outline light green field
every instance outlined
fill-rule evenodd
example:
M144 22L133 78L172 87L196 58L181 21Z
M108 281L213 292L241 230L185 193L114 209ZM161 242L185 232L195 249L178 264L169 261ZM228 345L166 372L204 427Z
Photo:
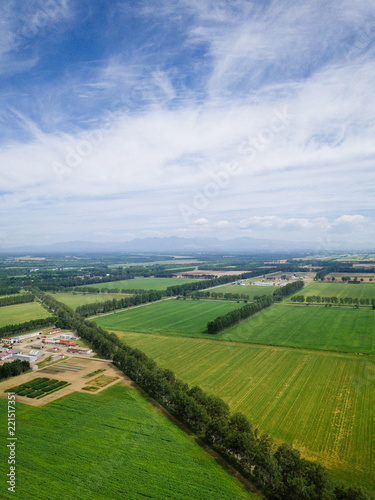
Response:
M0 497L6 499L63 500L67 499L98 500L106 499L121 500L141 500L148 498L159 500L211 500L242 500L259 498L248 491L193 440L169 420L134 389L117 384L97 395L78 393L71 394L39 408L17 403L16 493L7 492L5 478L10 469L7 463L6 426L1 427L2 446L0 453L0 471L3 479L0 484ZM6 399L0 399L0 406L6 414Z
M218 287L213 288L210 292L222 293L245 294L251 301L256 295L260 296L265 295L272 295L273 293L278 287L268 286L260 286L248 284L246 285L225 285Z
M22 296L22 294L20 293L16 294L12 294L4 295L0 295L0 299L12 297L17 297L17 298Z
M231 343L208 340L129 333L123 336L126 343L143 351L163 367L170 368L182 379L190 384L196 384L208 392L222 397L230 406L233 411L242 411L262 432L267 432L279 441L289 442L299 449L305 457L322 463L338 478L360 484L375 491L374 451L375 447L375 362L374 358L348 355Z
M360 309L317 306L273 304L273 306L262 311L253 317L218 334L214 337L228 340L274 345L322 349L347 352L375 353L375 311L371 309Z
M335 296L339 298L351 297L354 298L368 298L370 299L375 298L375 283L368 283L350 284L337 282L314 282L294 295L303 295L306 297L310 295L319 295L322 297L328 297ZM290 301L289 297L288 301Z
M98 302L102 302L110 300L114 298L119 298L127 296L123 294L84 294L62 293L49 294L59 301L74 309L79 306L92 303Z
M151 304L121 312L99 317L94 320L99 326L111 330L130 331L152 333L182 334L191 336L203 334L206 329L207 322L211 321L218 316L223 315L232 310L241 306L235 302L195 300L178 300L174 298L160 302Z
M172 278L150 278L138 277L130 280L125 280L109 282L105 283L99 283L91 285L85 285L93 288L97 288L104 289L102 288L113 289L133 289L156 290L166 290L167 287L175 285L181 285L186 283L190 283L198 279Z
M27 322L33 320L46 318L52 315L44 309L39 303L35 302L30 302L28 303L18 304L6 306L0 308L0 327L12 324L15 325L20 323Z

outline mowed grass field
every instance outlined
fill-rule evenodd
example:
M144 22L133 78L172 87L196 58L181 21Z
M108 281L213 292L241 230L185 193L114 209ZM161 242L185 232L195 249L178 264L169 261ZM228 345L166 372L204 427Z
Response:
M258 343L262 344L322 349L347 352L370 353L375 353L375 310L317 306L275 304L256 315L216 335L215 338L244 342Z
M121 298L127 295L121 294L85 294L59 293L55 293L50 295L58 301L62 302L68 306L75 310L79 306L91 303L106 301L110 300L114 298Z
M35 302L28 302L30 303L17 304L8 306L0 307L0 327L12 324L14 325L17 324L33 320L45 318L52 315L42 307L39 303Z
M124 337L124 342L140 349L164 367L172 369L178 377L190 384L198 385L208 392L222 397L230 406L232 410L242 412L263 432L267 432L279 442L285 441L297 447L305 457L323 463L337 478L361 484L374 492L375 488L374 452L375 448L375 362L374 358L324 352L307 351L196 339L128 333Z
M243 294L247 296L251 300L256 296L267 295L271 295L278 287L269 286L265 286L251 285L250 283L245 285L226 285L220 286L210 290L210 292L223 293Z
M102 283L98 283L91 285L86 285L86 287L98 288L103 289L103 288L112 289L133 289L156 290L166 290L168 286L179 285L192 282L197 280L196 279L174 278L150 278L138 277L130 280L125 280Z
M95 318L94 321L100 326L109 330L130 331L152 333L179 334L192 336L204 334L206 328L207 322L211 321L217 317L226 313L243 305L236 302L195 300L178 300L174 298L159 302L150 304L125 311Z
M296 295L303 295L306 297L310 295L318 295L322 297L331 297L335 296L339 298L351 297L354 298L368 298L370 299L375 298L375 283L365 283L351 284L336 282L314 282L295 294ZM290 302L290 298L286 300Z
M246 500L259 498L248 491L193 440L157 410L135 389L117 384L97 395L78 393L71 394L42 407L33 407L19 403L17 407L16 484L16 494L6 490L6 475L9 471L6 445L2 446L0 468L3 479L0 484L0 497L4 499L38 499L42 500L85 499L130 499L134 500L147 498L165 500L207 499L218 500ZM1 427L2 442L6 443L6 426ZM0 405L5 415L7 402L2 398Z

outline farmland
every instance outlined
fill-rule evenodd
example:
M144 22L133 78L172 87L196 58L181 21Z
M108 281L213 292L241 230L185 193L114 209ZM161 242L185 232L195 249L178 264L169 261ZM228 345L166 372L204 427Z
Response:
M305 457L318 461L327 467L336 477L361 484L370 489L375 490L373 463L374 444L375 388L370 382L375 378L375 359L358 356L241 344L175 337L134 334L125 335L125 342L140 349L157 361L160 365L171 369L186 382L199 385L202 389L222 397L230 406L233 411L242 411L262 432L267 432L278 441L286 441L297 447Z
M277 287L269 286L264 286L252 285L249 283L245 285L237 285L233 284L229 285L223 285L210 290L211 293L215 292L218 293L223 293L242 294L247 296L249 300L253 300L255 296L267 295L271 295Z
M125 295L113 294L97 294L65 293L54 293L56 294L51 294L55 299L65 304L69 307L73 308L74 310L79 306L91 303L106 301L116 298L122 297Z
M198 444L164 416L134 389L117 384L97 395L74 393L42 407L27 406L19 403L17 407L17 466L16 493L6 492L4 480L1 484L0 496L5 499L15 498L48 500L52 497L57 500L69 498L96 499L110 498L115 500L127 498L136 500L145 498L182 500L189 499L241 500L258 498L247 490L224 470ZM3 478L10 471L5 459L6 449L3 445L0 469ZM6 413L6 400L0 399L0 405ZM4 425L1 432L4 443L6 438Z
M361 299L362 298L368 298L370 299L375 298L375 283L363 283L353 284L329 282L314 282L295 295L303 294L306 297L310 295L329 297L334 297L342 298L349 297Z
M39 303L35 302L30 302L28 303L18 304L6 306L0 308L0 327L12 324L16 324L38 319L46 318L50 316L50 315Z
M86 286L93 288L106 289L110 290L113 289L133 289L156 290L166 290L167 287L175 285L180 285L197 281L196 279L172 278L151 278L138 277L128 280L123 280L110 282L100 283L95 284Z
M111 330L130 331L150 333L157 333L180 334L192 336L203 334L206 329L207 322L240 306L235 302L213 301L202 301L169 299L162 302L155 303L121 312L96 318L95 321L101 327Z
M6 390L5 392L13 392L20 396L25 396L29 398L35 398L39 399L47 395L57 391L69 385L68 382L43 377L34 379L32 381L26 382L20 385Z
M217 338L236 341L297 347L324 349L348 352L375 353L375 332L374 327L375 311L371 309L362 309L316 306L274 304L271 308L262 311L253 317L215 336Z

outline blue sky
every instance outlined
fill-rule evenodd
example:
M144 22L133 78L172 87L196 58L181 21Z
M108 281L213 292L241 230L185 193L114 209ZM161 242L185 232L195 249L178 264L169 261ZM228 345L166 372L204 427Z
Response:
M374 138L375 109L373 97L375 78L375 1L242 1L181 0L165 1L32 0L25 2L6 0L0 4L0 167L2 171L0 190L0 248L30 243L41 244L70 240L121 241L150 236L215 236L221 239L245 236L310 242L315 248L328 251L352 245L366 249L374 246L375 143Z

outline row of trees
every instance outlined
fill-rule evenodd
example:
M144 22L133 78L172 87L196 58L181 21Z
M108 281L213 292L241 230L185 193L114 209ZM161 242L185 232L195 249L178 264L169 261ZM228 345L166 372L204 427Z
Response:
M267 496L274 499L307 500L341 500L345 499L366 500L371 498L360 488L333 484L324 468L320 465L301 458L297 450L286 444L276 447L272 439L266 435L260 435L250 424L245 416L239 413L231 414L228 405L218 397L207 394L198 387L191 387L176 378L175 374L170 370L161 368L143 352L126 345L114 334L107 332L93 323L86 320L63 304L37 290L33 290L58 317L56 325L74 330L83 338L92 344L96 351L102 356L112 359L116 366L142 387L222 453L228 457L252 480L257 482Z
M163 296L162 292L158 291L151 291L141 294L130 297L125 297L101 302L97 302L76 307L76 310L77 313L84 317L93 316L95 315L112 311L119 309L122 309L154 301L160 300Z
M20 287L16 286L0 286L0 296L7 295L18 294L20 291Z
M375 299L365 298L345 297L329 296L325 297L317 295L313 295L305 297L304 295L296 295L291 298L291 301L295 302L304 303L304 302L309 303L318 303L346 305L358 304L363 305L370 305L375 306Z
M5 306L24 303L30 302L34 302L34 298L33 294L23 294L21 295L15 295L17 296L12 295L5 297L0 298L0 307Z
M278 287L273 293L273 297L275 301L281 301L282 299L287 297L295 293L304 287L304 283L301 279L297 281L293 282L286 285L282 287Z
M32 320L30 321L13 325L14 324L4 326L0 328L0 336L9 335L13 335L24 332L49 326L55 323L56 318L51 316L43 319Z
M234 310L207 323L207 332L210 334L215 334L224 329L236 323L253 315L257 312L269 306L274 302L271 296L263 296L256 301Z
M25 372L26 371L30 370L30 363L26 361L16 360L12 362L7 362L0 366L0 380L3 380L8 378L11 377L19 375Z
M325 276L329 274L334 272L339 273L346 273L344 274L353 273L359 273L358 267L357 269L353 268L353 264L348 264L336 263L323 268L316 273L315 280L320 280L324 281ZM371 274L375 273L375 268L373 267L371 268L366 268L366 273L371 273Z
M181 295L185 296L190 294L195 291L210 288L221 285L233 282L234 278L239 280L242 279L246 279L257 276L261 275L261 270L255 270L257 271L247 272L242 274L238 276L223 275L223 276L205 280L199 280L189 283L179 285L175 285L171 286L166 289L166 295L168 296ZM267 273L272 272L272 270L268 269L266 271Z
M212 292L208 291L199 291L191 293L191 298L196 299L206 299L210 298L215 299L222 299L230 301L246 300L246 302L249 298L248 295L244 294L234 293Z

